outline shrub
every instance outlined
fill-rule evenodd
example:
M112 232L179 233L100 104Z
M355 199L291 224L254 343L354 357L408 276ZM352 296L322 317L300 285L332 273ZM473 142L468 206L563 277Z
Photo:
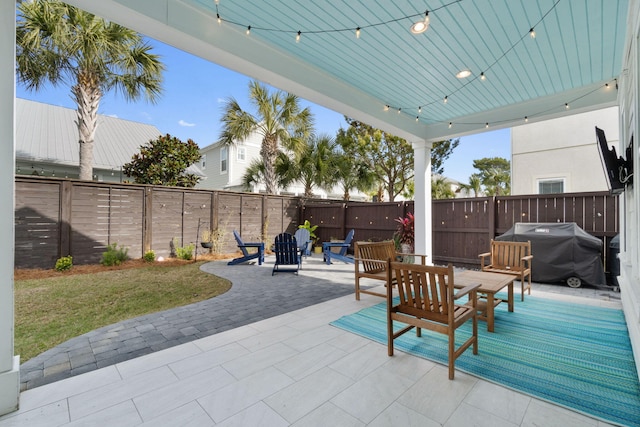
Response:
M155 262L155 252L152 250L148 251L143 255L143 260L150 263Z
M66 271L71 269L73 265L72 262L72 256L65 256L60 258L56 261L55 268L56 271Z
M191 260L193 256L193 252L196 246L192 243L182 247L176 247L176 254L179 259L187 260Z
M128 249L123 246L117 249L117 243L112 243L114 244L108 245L107 250L102 254L102 258L100 263L105 266L116 266L120 264L128 259Z

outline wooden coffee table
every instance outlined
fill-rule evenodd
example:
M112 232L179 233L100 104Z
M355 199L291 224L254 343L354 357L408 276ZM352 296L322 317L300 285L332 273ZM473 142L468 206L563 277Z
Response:
M507 298L509 312L514 312L514 297L513 284L516 278L515 276L506 274L469 270L454 273L455 288L462 288L468 285L478 283L482 286L477 291L484 296L478 299L477 305L478 311L482 313L479 318L487 321L487 330L494 333L494 308L504 300L495 297L496 293L507 287L508 299Z

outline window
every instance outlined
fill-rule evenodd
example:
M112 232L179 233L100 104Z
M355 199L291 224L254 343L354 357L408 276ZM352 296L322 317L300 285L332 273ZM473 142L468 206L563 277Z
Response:
M203 154L201 158L201 165L202 169L206 169L206 154Z
M545 194L564 193L564 179L550 179L546 180L538 180L538 194Z
M239 147L241 146L237 147L237 160L240 162L244 162L246 157L246 147Z
M228 161L227 147L221 147L220 154L220 172L222 173L226 173L227 171L227 159Z

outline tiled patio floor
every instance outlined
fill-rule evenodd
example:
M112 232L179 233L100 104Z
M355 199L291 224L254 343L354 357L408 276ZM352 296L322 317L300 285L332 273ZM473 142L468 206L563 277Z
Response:
M399 352L390 359L384 346L333 327L328 323L342 316L380 302L381 298L365 295L360 302L349 295L264 320L26 391L21 394L19 411L0 418L0 426L261 426L469 426L602 426L607 424L476 378L458 371L454 381L447 380L447 367ZM588 288L574 290L563 286L536 284L532 293L536 295L619 308L618 293ZM317 259L311 259L299 276L281 273L282 281L308 280L319 275L347 284L352 265L325 266ZM264 270L265 277L271 274L271 266L268 259L265 266L252 268Z

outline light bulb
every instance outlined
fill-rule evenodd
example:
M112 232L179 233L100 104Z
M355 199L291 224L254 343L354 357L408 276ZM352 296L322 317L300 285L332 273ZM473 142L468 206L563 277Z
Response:
M448 96L445 96L443 102L446 104L448 101Z
M422 112L422 108L420 105L418 108L418 113L421 113Z
M401 112L401 108L398 108L397 113L400 114Z
M390 106L389 105L385 105L384 107L384 111L388 111L390 108Z
M296 42L297 44L300 40L301 36L301 31L298 31L296 37Z
M486 77L484 72L481 72L480 78L482 81L486 80Z
M360 38L360 34L361 30L360 27L357 27L355 34L356 34L356 38L360 39L358 38Z
M247 26L246 35L250 35L251 30L251 26L249 24L248 28Z
M410 30L413 34L420 34L424 32L428 29L430 22L429 13L427 10L425 14L425 19L420 21L415 22L411 27Z
M215 14L217 15L217 20L218 24L221 24L221 19L219 13Z
M570 108L568 103L565 103L565 109L569 109Z
M452 122L449 122L448 127L448 128L452 128Z
M529 122L528 121L528 116L525 116L524 119L525 123Z
M418 122L419 120L419 116L416 116L416 117L415 121Z
M489 123L487 123L489 122L485 123L485 128L488 128L489 127Z
M532 27L529 32L530 37L533 39L537 36L536 35L534 28Z

